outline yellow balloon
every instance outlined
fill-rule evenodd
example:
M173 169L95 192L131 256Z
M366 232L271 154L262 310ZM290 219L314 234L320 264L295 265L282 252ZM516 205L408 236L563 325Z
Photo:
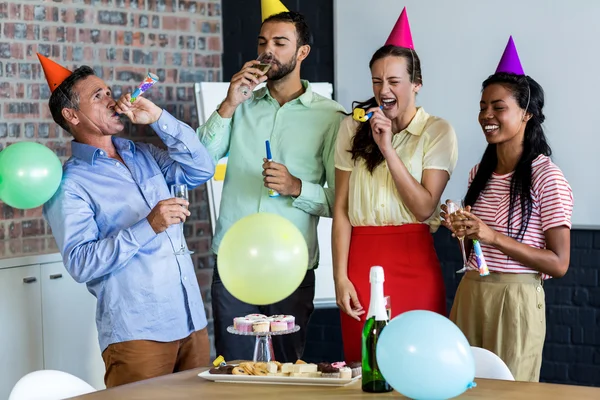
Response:
M224 236L220 244L217 259L218 273L225 287L233 296L242 301L250 304L261 305L273 304L286 298L298 288L306 273L308 264L308 247L302 234L292 222L278 215L269 213L258 213L244 217L231 226Z

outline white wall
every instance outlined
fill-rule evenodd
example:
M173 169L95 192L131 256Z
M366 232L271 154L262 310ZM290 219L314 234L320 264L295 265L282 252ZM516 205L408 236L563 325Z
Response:
M505 0L501 2L477 0L446 1L442 0L373 0L367 3L361 0L335 0L335 98L349 110L353 100L364 100L372 96L368 63L373 52L385 42L402 9L406 5L415 48L421 60L424 84L417 101L430 113L447 119L455 128L459 142L459 159L457 167L443 198L461 198L466 191L468 170L479 161L486 144L477 120L481 82L494 72L509 36L513 35L525 72L541 84L546 94L546 132L554 153L554 161L562 169L574 190L575 202L573 221L575 228L600 227L600 213L595 210L600 198L600 157L596 154L600 146L600 114L598 110L600 87L600 52L596 43L600 36L600 2L588 0Z

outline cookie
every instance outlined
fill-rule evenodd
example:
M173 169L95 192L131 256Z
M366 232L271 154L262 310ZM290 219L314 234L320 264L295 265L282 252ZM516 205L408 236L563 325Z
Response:
M232 374L235 375L249 375L244 368L238 367L234 367L232 370Z
M268 373L266 369L261 369L259 368L254 370L254 375L257 376L267 376L268 374Z
M252 363L245 363L244 365L240 364L240 367L246 371L248 375L254 375L255 373L255 369Z

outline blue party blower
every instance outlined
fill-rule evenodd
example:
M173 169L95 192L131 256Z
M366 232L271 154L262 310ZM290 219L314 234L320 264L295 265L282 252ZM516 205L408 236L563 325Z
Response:
M271 151L270 144L269 140L266 140L265 145L266 143L266 157L269 162L272 161L273 161ZM272 189L268 189L269 198L270 197L277 197L281 195L276 191Z

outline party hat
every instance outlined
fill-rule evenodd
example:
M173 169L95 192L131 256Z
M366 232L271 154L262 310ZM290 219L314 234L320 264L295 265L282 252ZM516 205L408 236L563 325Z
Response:
M521 64L512 36L510 36L507 44L501 59L497 67L496 72L497 73L503 72L508 73L512 73L518 75L524 75L524 71Z
M288 12L289 10L278 0L261 0L262 21L273 15L283 12Z
M43 69L46 79L52 93L68 76L72 75L72 72L53 61L38 53L37 54Z
M409 48L414 50L414 46L405 7L404 7L396 23L385 44L386 45L394 45L400 47Z

